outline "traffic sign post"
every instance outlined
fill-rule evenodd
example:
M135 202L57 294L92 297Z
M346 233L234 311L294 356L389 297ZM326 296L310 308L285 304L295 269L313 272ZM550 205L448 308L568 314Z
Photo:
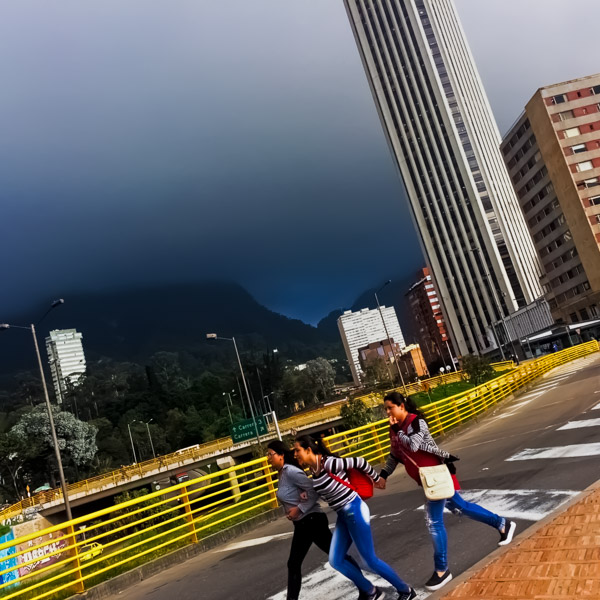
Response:
M266 435L268 432L266 422L263 416L259 416L254 419L248 419L239 421L231 425L230 428L232 440L234 444L246 441L256 436L256 434L261 435Z

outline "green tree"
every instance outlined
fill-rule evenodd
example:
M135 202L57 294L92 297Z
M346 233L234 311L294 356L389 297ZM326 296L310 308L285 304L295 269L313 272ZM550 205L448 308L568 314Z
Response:
M52 407L55 426L59 446L65 465L71 464L77 473L78 468L91 464L97 452L96 438L97 428L93 425L81 421L70 413L61 411L58 407ZM22 415L16 425L11 429L11 433L18 437L30 446L34 447L39 444L39 458L43 459L46 467L45 472L52 474L54 470L54 449L47 410L45 405L38 405Z
M341 409L340 414L346 426L351 429L370 423L372 418L372 410L359 398L352 398L347 401Z
M324 400L329 398L333 390L335 379L335 371L327 359L319 357L313 360L309 360L306 364L306 368L301 373L303 378L312 397L312 402L318 403L319 399Z
M469 382L478 385L488 380L493 376L495 372L488 359L477 355L468 355L462 357L462 369L467 375Z

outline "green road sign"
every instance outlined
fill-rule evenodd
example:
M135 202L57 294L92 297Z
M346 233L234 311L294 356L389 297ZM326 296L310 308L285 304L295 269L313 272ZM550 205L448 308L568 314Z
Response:
M247 419L245 420L239 421L230 426L231 435L233 443L238 443L256 437L256 429L252 419ZM259 435L266 435L268 432L266 422L263 416L255 418L257 428Z

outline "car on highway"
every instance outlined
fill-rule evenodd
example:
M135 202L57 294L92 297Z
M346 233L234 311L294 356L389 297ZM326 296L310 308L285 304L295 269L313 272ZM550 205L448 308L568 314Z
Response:
M94 542L89 544L85 545L80 548L80 561L85 561L90 560L96 556L100 555L103 551L103 545L97 542Z

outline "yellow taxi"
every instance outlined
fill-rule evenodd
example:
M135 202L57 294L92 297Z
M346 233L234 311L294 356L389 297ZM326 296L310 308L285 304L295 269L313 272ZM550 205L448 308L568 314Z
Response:
M85 561L90 560L96 556L100 555L103 551L103 547L101 543L94 542L83 546L79 549L80 555L79 557L80 561Z

